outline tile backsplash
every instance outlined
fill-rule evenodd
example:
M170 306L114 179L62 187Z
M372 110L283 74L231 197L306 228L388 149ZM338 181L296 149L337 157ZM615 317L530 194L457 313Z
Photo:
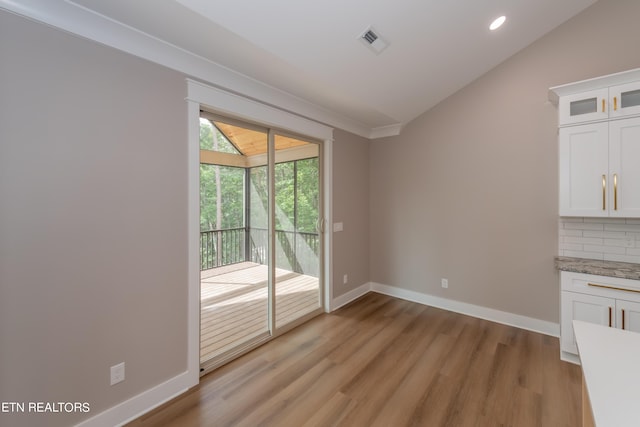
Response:
M592 259L618 261L640 263L640 219L612 218L595 218L561 217L559 221L559 255Z

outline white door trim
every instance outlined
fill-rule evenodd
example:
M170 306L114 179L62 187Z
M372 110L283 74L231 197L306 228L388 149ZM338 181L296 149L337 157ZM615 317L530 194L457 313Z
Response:
M199 134L200 108L204 107L217 113L258 124L303 135L323 141L324 191L324 216L325 224L331 224L332 190L331 182L333 129L324 125L242 96L186 78L188 90L187 100L188 104L188 228L188 299L188 376L190 380L190 387L199 383L200 355L200 285L199 262L199 206L200 202L199 179L199 153L200 149ZM325 311L329 310L332 293L331 288L331 252L331 228L327 226L323 235L325 252L324 266L325 272L322 285L325 297Z

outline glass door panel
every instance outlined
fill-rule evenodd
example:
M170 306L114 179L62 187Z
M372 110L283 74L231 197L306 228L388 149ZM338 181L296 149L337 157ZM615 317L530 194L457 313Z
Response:
M635 82L611 87L609 92L612 104L611 111L611 117L619 117L640 114L640 83Z
M319 145L287 136L276 134L274 138L275 148L274 183L275 201L274 205L275 225L275 326L279 328L321 308L320 278L321 268L321 236L318 229L321 210L321 199Z
M201 369L208 370L225 362L266 340L282 327L321 311L322 305L321 285L322 263L321 234L318 227L322 210L320 144L202 112L200 131L201 149L200 153L201 269Z
M267 169L256 158L266 159L268 134L266 130L252 129L223 121L203 113L200 129L201 153L200 178L200 194L201 308L200 363L205 367L235 353L242 347L269 336L268 309L268 275L267 202L268 198Z

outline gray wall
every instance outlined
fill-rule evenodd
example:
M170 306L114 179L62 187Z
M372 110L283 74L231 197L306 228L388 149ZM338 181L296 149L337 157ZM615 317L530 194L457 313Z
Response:
M547 101L548 87L633 68L640 67L640 27L635 22L640 13L640 3L636 0L601 0L594 5L497 67L409 124L400 136L372 142L370 173L371 203L370 230L370 276L372 281L553 322L559 319L559 285L553 259L557 252L558 215L557 152L557 109ZM439 280L444 277L449 278L449 290L442 289Z
M337 129L334 131L333 166L333 222L343 222L344 231L333 233L333 244L334 248L333 257L333 297L337 297L369 281L369 180L368 176L369 166L369 140ZM346 273L348 277L348 283L343 285L343 277Z
M0 11L0 277L0 401L89 401L92 416L187 370L187 127L186 82L181 74L100 45ZM368 281L368 140L336 129L334 148L334 216L345 223L345 232L335 234L336 296ZM61 426L76 423L87 415L49 415L46 420L33 416L0 414L0 424ZM109 386L109 366L126 361L126 381L113 387ZM350 274L350 285L342 286L342 274Z
M186 85L183 76L147 62L0 11L0 237L0 401L89 401L93 415L187 370L187 230ZM77 422L82 416L48 415L46 422L37 415L0 416L0 425L61 426ZM109 366L126 361L126 381L113 387L109 386Z

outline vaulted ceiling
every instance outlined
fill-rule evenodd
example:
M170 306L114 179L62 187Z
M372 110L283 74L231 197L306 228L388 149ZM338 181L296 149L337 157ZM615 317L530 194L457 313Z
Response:
M397 134L404 125L595 2L591 0L327 0L320 1L290 0L251 1L229 0L0 0L0 7L10 10L155 61L232 91L274 104L306 117L368 137ZM371 26L388 45L379 55L360 41L360 35ZM507 17L505 24L495 32L488 29L490 22L501 14Z

